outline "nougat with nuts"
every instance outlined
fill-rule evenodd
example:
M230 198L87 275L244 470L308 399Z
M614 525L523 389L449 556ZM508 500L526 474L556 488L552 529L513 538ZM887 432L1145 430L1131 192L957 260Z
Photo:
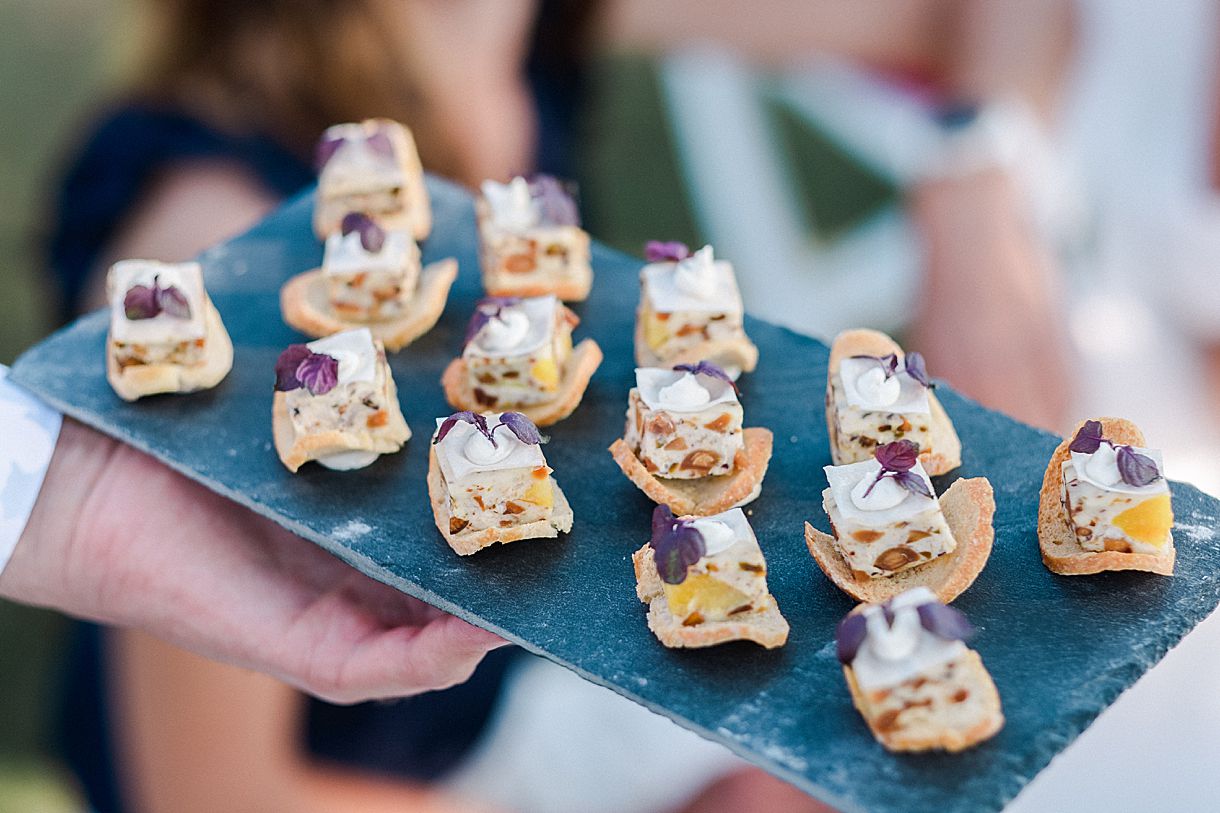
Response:
M374 322L397 318L405 313L419 281L421 269L420 251L414 240L406 231L385 229L362 213L351 213L343 219L340 230L327 238L323 258L322 273L330 306L338 317L351 321Z

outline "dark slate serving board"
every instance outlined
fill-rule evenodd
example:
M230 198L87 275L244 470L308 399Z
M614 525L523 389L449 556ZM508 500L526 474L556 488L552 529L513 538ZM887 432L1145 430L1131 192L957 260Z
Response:
M819 503L829 456L822 403L827 347L756 319L747 327L763 353L759 370L742 381L748 425L770 426L776 437L775 454L761 497L748 511L769 563L769 584L793 630L787 646L771 653L741 642L701 651L667 651L647 631L644 607L635 598L630 554L647 538L652 505L620 474L605 448L621 433L633 366L631 340L638 261L595 245L596 283L592 300L576 307L583 320L576 337L594 336L607 355L576 415L552 429L547 457L575 509L576 525L567 538L511 544L460 559L435 532L425 490L427 444L435 416L448 413L437 379L459 347L465 322L479 291L472 207L456 186L432 183L437 228L425 247L425 259L458 256L462 271L438 328L391 359L401 402L415 436L404 451L359 472L341 473L310 466L292 477L272 450L270 420L274 360L284 346L301 338L279 320L277 288L292 274L318 265L322 250L309 231L311 199L301 196L245 235L203 254L210 289L236 344L235 370L212 392L123 403L103 377L105 314L90 315L25 353L12 376L68 414L151 453L203 484L277 521L377 579L498 633L705 736L831 804L852 811L982 811L999 809L1121 693L1220 602L1220 504L1188 485L1174 484L1178 557L1176 578L1123 573L1076 579L1053 576L1040 563L1035 533L1038 490L1055 439L941 389L965 445L964 464L956 475L990 477L997 495L995 551L984 573L957 604L982 631L976 643L999 688L1008 722L996 739L962 755L891 756L875 743L852 706L831 644L835 624L853 605L821 575L805 549L802 522L829 527Z

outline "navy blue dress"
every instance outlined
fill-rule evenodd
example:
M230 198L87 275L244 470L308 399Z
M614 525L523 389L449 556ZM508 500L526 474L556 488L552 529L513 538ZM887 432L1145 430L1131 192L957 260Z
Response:
M233 160L254 174L271 193L287 197L314 180L310 168L268 139L229 137L177 112L146 107L126 107L104 118L65 175L48 249L50 265L60 288L64 319L77 312L82 292L99 256L159 171L182 161L210 158ZM309 701L303 746L317 759L400 778L422 780L436 779L454 767L476 742L494 710L509 665L521 652L507 647L490 653L467 684L395 702L337 706L314 700ZM72 649L64 688L59 739L63 758L77 776L92 808L99 813L124 813L116 779L112 732L116 722L110 718L104 653L105 629L80 623Z

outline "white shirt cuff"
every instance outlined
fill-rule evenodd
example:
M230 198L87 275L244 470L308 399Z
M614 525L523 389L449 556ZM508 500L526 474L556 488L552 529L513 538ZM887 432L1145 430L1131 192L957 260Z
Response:
M4 569L27 524L51 460L62 423L63 416L8 379L8 368L0 364L0 572Z

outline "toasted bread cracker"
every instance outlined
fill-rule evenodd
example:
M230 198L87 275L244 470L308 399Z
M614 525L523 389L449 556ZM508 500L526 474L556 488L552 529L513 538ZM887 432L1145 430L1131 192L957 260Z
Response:
M854 705L864 718L875 738L888 750L896 752L913 752L935 750L958 752L991 738L1002 728L1005 721L996 687L977 652L968 649L964 657L964 664L974 693L981 702L981 708L972 708L975 713L968 715L963 714L960 725L946 728L929 725L917 725L907 729L882 725L879 718L870 714L868 703L854 676L851 666L844 666L843 670Z
M558 422L569 416L579 404L591 378L603 359L602 351L593 339L589 338L578 343L565 364L562 381L554 397L547 402L516 407L499 405L492 407L478 403L469 384L463 357L455 358L444 371L441 381L448 403L457 410L467 410L477 412L506 409L522 413L537 426L547 426Z
M516 284L505 274L484 274L484 287L488 296L519 297L534 297L552 295L565 302L576 302L586 300L592 288L592 277L582 280L564 280L549 284L534 283L528 284Z
M1042 559L1047 568L1060 575L1089 575L1106 571L1137 570L1172 576L1176 557L1176 551L1171 532L1163 552L1157 555L1142 553L1114 551L1095 552L1084 549L1077 540L1062 500L1062 464L1070 458L1070 443L1083 425L1083 420L1056 449L1049 462L1040 493L1038 536ZM1141 447L1145 445L1144 434L1131 422L1123 418L1102 417L1103 436L1115 443Z
M134 401L144 396L169 393L187 393L213 388L226 377L233 365L233 345L217 310L209 298L206 304L206 350L203 364L196 366L186 366L174 364L136 364L120 369L108 334L106 358L108 380L117 394L126 401Z
M570 531L574 520L573 512L564 494L557 483L552 479L554 502L551 519L505 528L492 528L479 530L465 529L455 534L449 532L449 497L444 484L434 445L430 450L427 486L436 526L452 549L460 555L467 556L492 545L528 539L553 538Z
M319 338L350 329L367 327L375 339L380 339L387 351L398 351L423 335L435 325L444 309L449 291L459 271L456 260L447 258L423 267L418 284L405 311L393 319L369 322L345 319L335 314L329 303L322 270L316 269L294 276L281 288L281 309L284 320L291 327L311 337Z
M276 451L284 465L293 473L306 463L324 456L350 451L368 451L386 454L398 452L411 436L411 431L402 414L397 398L396 386L391 378L389 382L389 418L384 426L356 431L333 430L315 434L297 435L287 409L287 393L275 391L273 405L273 434Z
M973 583L988 561L994 542L993 522L995 507L993 488L985 477L956 480L939 500L950 531L957 543L954 551L915 567L877 578L857 579L836 547L834 538L805 523L805 537L808 549L821 569L834 584L854 599L869 603L882 603L907 590L920 586L928 587L942 603L949 604Z
M655 367L668 368L681 364L696 364L701 361L709 361L724 369L734 380L743 372L748 373L753 371L757 365L759 354L758 348L743 334L741 339L729 341L721 340L704 342L694 349L663 360L650 348L644 339L642 327L637 312L634 340L636 362L638 367Z
M661 581L657 574L651 546L646 544L633 554L632 560L637 582L637 595L641 601L649 606L647 617L648 626L664 646L671 648L701 648L737 640L752 641L768 649L780 647L786 643L790 627L780 612L776 601L770 594L766 595L760 607L734 616L732 620L710 621L687 627L671 614Z
M613 458L625 475L655 503L668 505L676 515L710 516L749 503L758 496L771 458L774 437L769 429L750 427L743 430L744 448L739 454L736 470L729 474L688 480L659 478L648 471L635 453L624 440L618 439L609 448Z
M392 214L365 211L385 229L407 231L418 241L422 241L430 234L432 226L432 214L421 162L411 130L398 122L383 118L372 119L382 125L392 141L407 183L401 193L402 209ZM315 202L313 225L315 236L320 240L324 240L341 226L342 219L352 211L345 198L323 199L315 191Z
M830 351L828 370L826 415L829 437L835 438L835 424L834 417L837 406L834 402L831 381L838 373L840 364L843 359L858 355L883 357L892 353L902 357L905 351L885 333L868 329L854 329L842 332L834 339ZM928 393L930 412L930 449L921 450L920 459L929 476L945 474L961 465L961 442L952 423L934 391L930 389ZM836 445L832 442L831 449L834 465L840 465L858 461L840 460Z

